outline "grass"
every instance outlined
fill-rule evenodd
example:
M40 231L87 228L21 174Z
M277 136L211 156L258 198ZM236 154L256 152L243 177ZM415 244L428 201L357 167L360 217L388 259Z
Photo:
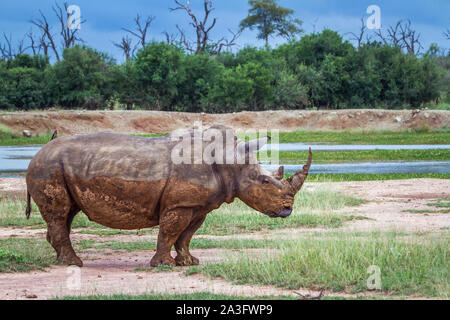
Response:
M415 179L422 178L445 179L450 179L450 174L446 173L387 173L375 174L353 173L349 173L345 174L310 174L307 179L307 182L332 182L355 181L365 181L388 180L396 180ZM286 175L287 178L289 175Z
M331 163L342 162L365 161L416 161L420 160L425 161L448 161L450 158L450 149L435 149L431 150L379 150L357 151L338 151L334 152L320 151L313 151L313 163ZM306 162L309 153L301 151L279 151L279 160L283 163L297 163ZM267 157L262 157L258 153L258 159L262 161L270 160L271 152L267 151Z
M416 213L437 213L435 214L444 213L449 213L450 211L450 209L436 210L429 210L425 209L423 210L412 209L408 210L404 210L401 212Z
M352 292L359 292L367 290L368 267L373 265L379 267L381 271L381 290L399 294L416 294L438 296L448 298L450 288L449 253L449 240L448 235L438 239L423 239L419 241L400 239L396 237L377 234L369 234L363 239L342 234L337 237L331 238L305 238L286 242L284 247L277 252L269 251L265 254L251 257L246 253L226 257L222 263L213 263L198 267L202 272L214 277L220 277L232 282L265 285L273 285L293 289L305 287L338 291L344 290Z
M349 144L447 144L450 139L450 129L431 130L426 128L421 129L397 131L366 131L362 130L346 131L305 131L283 132L279 132L279 143L285 143L305 142L312 143ZM10 129L4 126L0 126L0 145L16 145L45 144L51 139L51 132L38 136L30 138L24 138L21 134L12 132ZM134 134L135 136L148 137L153 137L166 136L168 133L159 133L157 134ZM243 139L244 135L237 133Z
M424 129L396 131L367 131L363 130L347 131L305 131L279 132L279 143L285 143L306 142L310 143L314 142L336 144L422 144L447 144L450 139L450 130L446 129L436 130L431 130L424 128Z
M0 145L3 146L29 145L33 145L44 144L51 140L52 133L48 133L28 138L18 133L12 131L8 128L0 124Z
M54 298L57 300L127 300L256 300L291 300L296 299L295 297L281 296L263 296L253 297L232 295L218 294L213 293L209 292L196 292L198 293L174 294L160 294L154 293L139 295L115 294L117 295L101 295L79 296L67 296L60 298Z
M0 272L25 272L38 269L41 270L55 262L55 254L53 249L46 240L24 239L19 239L11 238L13 239L0 240Z
M46 224L39 212L36 204L32 201L32 212L28 221L25 215L26 201L19 198L0 198L0 227L25 227L27 226L37 228L45 228ZM75 218L72 225L73 228L87 227L94 228L103 228L102 226L94 222L89 221L86 215L79 213Z
M357 206L365 201L326 189L318 189L314 191L303 190L297 194L293 215L286 219L273 219L250 208L237 198L232 204L225 204L208 215L206 221L196 234L203 234L224 235L228 234L247 233L269 229L274 229L304 227L338 227L347 221L361 218L341 213L334 213L330 211L342 209L348 206ZM25 216L26 201L18 199L10 199L2 198L0 202L0 226L17 227L23 227L27 226L45 229L46 225L34 203L32 207L33 211L28 221ZM136 231L112 230L90 221L84 213L80 213L74 218L73 228L93 228L93 230L83 230L82 232L104 236L122 234L136 234ZM139 232L152 233L154 229Z
M287 219L276 219L270 218L248 207L241 201L237 199L231 204L224 204L218 209L209 214L203 225L197 232L197 234L205 234L224 235L240 233L247 233L269 229L271 230L276 229L306 227L339 227L346 221L357 218L341 213L333 213L332 211L338 210L348 206L355 206L363 203L364 201L331 190L323 189L319 189L314 191L303 190L297 194L293 213Z

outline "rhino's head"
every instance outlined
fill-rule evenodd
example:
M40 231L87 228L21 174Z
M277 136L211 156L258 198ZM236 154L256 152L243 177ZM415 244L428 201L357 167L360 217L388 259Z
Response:
M278 217L286 218L292 213L295 195L301 188L307 177L311 163L312 156L310 148L308 159L302 170L297 171L294 175L287 179L283 179L284 169L283 165L276 172L270 172L263 168L258 164L249 165L242 167L238 179L239 190L238 197L249 206L273 218ZM250 141L247 145L245 149L249 157L255 156L251 149L256 150L260 148L267 142L267 138L263 138L258 140Z

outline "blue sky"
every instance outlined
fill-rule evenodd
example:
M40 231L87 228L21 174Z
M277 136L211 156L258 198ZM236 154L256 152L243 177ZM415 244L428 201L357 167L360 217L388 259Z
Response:
M295 16L303 21L303 29L308 33L328 28L338 31L342 34L359 31L361 17L367 18L366 10L368 6L374 4L379 6L381 10L381 20L383 29L401 19L410 19L414 28L421 34L422 44L426 49L433 41L446 49L450 48L450 41L445 39L443 35L444 30L450 28L450 0L356 0L352 1L344 0L280 0L278 4L295 10ZM171 0L162 1L152 0L127 0L123 1L111 0L67 0L68 4L78 5L81 9L82 18L87 20L82 26L80 34L87 44L110 54L120 62L123 58L119 50L113 46L113 41L119 41L124 33L121 28L133 28L133 19L137 13L156 16L150 31L150 38L156 40L164 40L163 32L176 33L175 24L183 26L185 30L189 30L189 19L181 12L170 12L169 8L175 3ZM30 19L38 17L38 10L41 9L47 16L50 23L55 23L51 7L56 0L0 0L0 33L11 34L13 39L17 41L31 28ZM213 14L218 20L212 38L217 39L226 34L228 28L236 30L240 21L247 16L248 4L247 0L214 0L215 10ZM237 42L241 47L248 44L260 46L264 43L256 38L256 32L245 31ZM200 10L203 0L191 0L192 8ZM272 45L283 43L283 39L273 39Z

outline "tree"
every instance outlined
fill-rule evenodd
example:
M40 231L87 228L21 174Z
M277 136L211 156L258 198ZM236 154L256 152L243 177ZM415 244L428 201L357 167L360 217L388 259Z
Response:
M31 31L29 34L32 40L33 50L36 50L34 43L37 42L38 47L43 48L47 56L48 48L51 48L57 60L60 61L61 53L60 55L60 50L57 44L57 39L53 33L46 17L41 10L39 10L40 18L31 20L31 23L37 27L41 31L41 35L38 39L38 41L34 40ZM52 8L56 16L59 23L59 27L62 43L62 50L74 46L75 44L84 42L78 34L79 29L73 29L68 26L67 22L71 15L71 14L68 10L69 7L67 3L63 4L64 9L56 3ZM84 19L81 23L85 23Z
M145 48L137 51L135 63L136 82L140 89L142 97L142 106L153 109L167 111L173 111L179 96L179 88L185 77L185 70L182 63L184 54L181 48L163 42L159 43L149 43Z
M376 34L385 45L390 45L394 47L398 47L402 49L405 49L408 54L415 55L419 54L420 50L423 48L420 41L420 34L415 31L411 26L411 22L408 20L404 22L400 20L393 26L388 27L386 35L383 35L381 29L376 32Z
M251 7L248 12L248 16L245 19L241 21L240 26L241 30L248 29L253 30L255 27L258 31L258 39L265 40L266 47L268 47L270 37L275 35L290 40L298 34L302 32L301 26L303 22L296 18L292 18L294 11L291 9L285 8L278 5L277 0L249 0L249 4Z
M136 30L131 30L126 28L122 28L123 30L137 38L143 49L146 45L148 32L151 25L151 24L155 18L154 16L148 16L143 23L141 20L141 17L138 13L136 17L134 20L136 26Z
M180 35L180 39L179 44L183 46L188 52L196 54L207 52L214 54L220 54L224 48L230 48L236 45L235 41L240 37L240 32L234 33L229 28L229 31L232 35L231 41L223 37L214 42L211 38L210 34L214 27L216 26L217 18L212 18L212 21L209 20L212 11L214 10L213 1L211 0L203 0L203 17L198 17L193 11L190 4L190 0L186 0L186 3L180 0L174 0L177 6L169 10L174 11L179 11L177 10L185 11L191 19L190 26L195 30L196 39L194 43L191 43L187 37L184 30L178 25L175 25ZM169 34L166 32L167 43L171 43Z
M109 99L113 96L113 88L110 70L115 62L108 56L91 48L84 46L76 45L70 48L66 48L63 52L63 59L55 64L48 74L49 90L57 104L69 109L85 108L90 109L105 108Z

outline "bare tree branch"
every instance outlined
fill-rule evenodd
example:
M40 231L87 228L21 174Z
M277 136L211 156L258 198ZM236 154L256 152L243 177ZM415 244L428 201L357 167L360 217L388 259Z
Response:
M403 42L403 44L409 54L414 55L418 54L423 47L422 46L420 42L420 34L411 28L411 23L409 19L404 25L400 25L400 33L401 39Z
M71 15L68 11L68 4L65 2L63 5L64 9L56 3L52 8L55 14L58 19L60 26L60 33L62 37L62 42L63 48L68 48L72 46L77 42L84 42L77 34L80 29L71 29L68 24L68 20ZM87 21L85 20L80 22L83 23Z
M0 52L1 58L6 60L15 58L17 55L22 54L28 49L25 45L25 37L18 41L16 45L14 46L12 38L12 36L10 33L9 38L4 32L3 34L4 44L0 43Z
M444 31L444 35L448 41L449 39L450 41L450 29L446 29L448 30Z
M387 30L387 35L382 34L381 30L377 30L376 34L383 42L384 44L388 44L398 48L405 49L408 54L417 55L423 47L422 46L420 40L420 34L412 29L410 19L405 22L399 20L394 26L390 26Z
M192 11L189 0L185 3L180 0L174 0L177 6L169 9L173 12L180 10L186 12L192 21L188 24L195 30L196 39L193 44L188 40L183 29L177 25L177 29L180 35L180 44L184 46L187 51L197 54L204 52L210 51L213 53L220 53L223 48L229 48L235 45L235 43L241 32L235 33L231 32L234 37L230 40L223 38L214 43L210 37L210 33L216 25L218 19L214 18L210 19L211 13L214 9L212 0L203 0L203 17L199 17Z
M365 19L361 18L361 25L359 33L360 34L356 34L352 32L347 33L353 36L349 39L357 42L357 47L359 50L361 46L364 38L365 33L367 29L365 25L364 20ZM369 40L369 38L365 39L368 40Z
M42 12L43 11L39 10L40 16L40 18L33 20L30 21L31 23L40 29L43 34L44 35L40 38L45 40L45 37L48 41L47 52L48 54L48 48L51 48L54 53L56 57L57 61L60 61L60 56L57 47L55 43L54 37L51 31L51 29L45 16Z
M132 39L128 36L127 35L123 37L122 38L120 43L113 43L114 45L115 46L121 49L125 56L127 62L128 61L129 61L134 54L136 47L137 46L133 47L132 44Z
M153 16L149 16L144 20L146 21L141 22L141 17L138 13L134 21L136 25L136 31L124 28L121 28L125 31L137 38L143 48L145 48L147 35L152 22L156 18Z

